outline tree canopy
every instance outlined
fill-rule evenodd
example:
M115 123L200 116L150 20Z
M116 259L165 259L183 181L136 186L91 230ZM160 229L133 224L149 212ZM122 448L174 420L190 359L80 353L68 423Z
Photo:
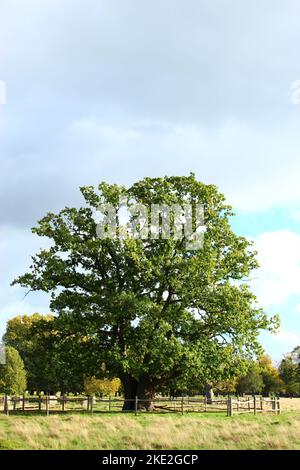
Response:
M250 367L246 375L242 376L239 380L237 385L237 389L238 393L246 393L250 394L261 393L263 390L264 385L262 376L260 372L259 367L257 363L253 363Z
M298 346L290 353L285 356L281 362L279 367L279 371L280 377L284 384L284 392L291 396L300 394L300 346Z
M47 365L49 361L49 350L47 346L47 342L44 334L39 333L43 325L54 319L53 315L42 315L38 313L30 315L18 315L7 321L6 331L3 338L5 344L16 349L20 355L24 363L27 374L27 382L29 390L46 390Z
M74 335L70 335L69 331L66 333L63 325L60 319L51 314L45 315L39 313L35 313L31 315L19 315L8 320L6 332L3 337L3 341L7 346L11 346L18 350L26 368L28 389L31 391L41 391L54 393L58 391L65 392L69 391L78 392L83 390L84 378L90 372L85 367L87 362L81 361L80 351L80 342L77 343L78 338Z
M29 272L13 281L31 290L51 293L50 310L56 313L74 351L91 370L104 362L113 377L121 377L126 398L151 397L157 388L166 385L179 387L195 380L226 380L242 371L250 357L262 352L257 336L261 329L275 329L278 318L270 319L259 307L247 281L251 271L257 267L256 255L247 239L237 235L231 229L230 218L233 214L231 207L225 203L225 198L215 186L200 183L193 174L187 177L146 178L128 187L101 183L96 191L93 187L80 188L86 204L79 208L65 208L57 214L49 213L40 220L33 233L51 240L51 247L40 251L34 258ZM204 221L206 229L203 247L189 250L184 236L180 239L174 237L172 230L170 238L145 239L131 237L99 238L94 214L99 204L111 204L118 210L119 199L125 197L129 201L149 207L153 204L166 205L202 204L204 208Z
M5 349L6 363L0 365L0 392L10 395L19 395L25 392L26 386L26 374L23 362L17 350L11 347L7 346Z

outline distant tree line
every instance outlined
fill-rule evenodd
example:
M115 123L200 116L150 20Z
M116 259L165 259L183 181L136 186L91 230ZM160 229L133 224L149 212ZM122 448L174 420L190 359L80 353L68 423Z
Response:
M0 392L15 395L22 394L26 389L30 394L41 393L49 394L62 393L84 393L88 395L113 395L120 391L121 383L119 379L111 376L104 364L96 364L91 371L88 366L91 358L83 337L78 343L65 336L62 324L58 325L53 315L44 315L36 313L32 315L16 316L7 322L7 328L3 337L6 353L6 364L0 367ZM98 369L97 377L92 374Z
M0 367L0 392L17 395L27 390L31 393L82 393L101 396L114 395L122 390L122 384L119 378L115 377L107 368L105 363L98 362L98 356L94 354L94 348L89 349L89 343L86 338L78 333L78 337L69 337L64 330L62 321L54 316L36 313L32 315L16 316L8 321L6 332L3 338L6 348L6 364ZM213 391L218 394L252 394L257 393L265 395L278 394L289 396L300 396L300 346L285 356L277 367L272 362L271 357L262 354L256 361L250 359L244 374L225 380L212 380L210 384ZM167 386L161 388L160 393L174 395L203 393L207 383L203 382L199 373L199 380L192 383L188 381L172 382Z

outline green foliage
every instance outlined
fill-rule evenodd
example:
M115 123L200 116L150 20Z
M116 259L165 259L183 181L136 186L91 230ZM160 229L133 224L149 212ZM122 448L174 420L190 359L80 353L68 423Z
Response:
M5 364L0 365L0 392L10 395L18 395L24 392L26 388L26 373L24 368L24 364L17 350L11 347L6 346L5 350L6 360Z
M295 351L297 352L298 348L296 348L292 353L287 355L281 362L279 367L279 371L280 377L284 385L283 390L286 394L293 395L300 395L300 376L299 367L298 354L295 355Z
M20 354L24 362L28 378L28 388L32 391L43 391L53 393L57 391L68 392L66 391L81 392L83 388L84 376L89 371L86 367L86 361L82 361L82 355L79 351L84 351L85 356L90 351L85 347L86 339L80 335L79 336L74 333L71 337L66 333L63 322L51 315L43 315L36 313L32 315L17 316L8 321L6 332L3 339L6 344L16 348Z
M237 388L238 393L246 393L251 394L260 393L263 391L264 385L260 369L258 363L253 363L249 368L247 374L239 378Z
M7 321L7 325L6 332L3 338L5 344L14 348L18 351L21 357L24 362L27 374L27 382L29 390L38 390L47 389L47 374L48 352L45 341L46 339L41 332L43 323L53 322L53 315L42 315L38 313L30 315L19 315Z
M256 255L247 239L233 234L229 221L232 211L216 187L198 182L193 174L187 177L146 178L129 188L101 183L97 193L93 187L81 188L87 206L79 209L65 207L59 214L48 213L33 230L34 234L51 239L52 247L34 256L30 272L13 281L32 290L50 292L52 297L50 308L57 314L64 346L88 369L91 376L96 375L101 363L105 362L112 376L120 376L126 393L142 393L145 388L153 391L165 385L181 388L196 381L225 380L244 371L249 357L262 352L257 338L261 329L275 329L278 318L270 320L257 305L246 281L252 269L257 267ZM204 205L206 233L203 248L193 251L186 249L184 240L168 239L145 240L128 238L124 240L98 239L96 232L96 224L92 211L101 203L117 204L120 196L126 196L129 200L148 206L152 204L171 204L200 203Z
M250 362L248 368L248 373L238 379L236 390L240 393L261 393L265 395L268 395L281 392L283 387L283 383L280 377L278 369L274 366L270 357L266 355L262 355L256 362Z

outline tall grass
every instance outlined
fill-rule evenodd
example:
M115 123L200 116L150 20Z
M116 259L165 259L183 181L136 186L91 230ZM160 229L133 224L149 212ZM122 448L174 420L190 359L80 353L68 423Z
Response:
M272 414L255 416L251 415L242 415L231 418L219 415L192 414L183 416L177 415L140 415L136 416L116 414L98 415L69 414L48 416L0 416L0 448L5 449L152 449L282 449L300 449L300 413L284 413L278 416Z

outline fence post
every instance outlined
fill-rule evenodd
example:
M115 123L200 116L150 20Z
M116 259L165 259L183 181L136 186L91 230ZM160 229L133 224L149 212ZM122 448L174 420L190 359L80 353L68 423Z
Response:
M261 395L260 400L260 408L262 412L263 410L263 398Z
M40 413L41 410L41 396L39 392L38 401L38 409ZM23 402L24 404L24 401Z
M109 394L109 412L111 412L111 397Z
M138 407L138 398L136 395L135 400L135 415L137 415Z
M248 412L252 411L251 410L251 405L250 398L248 398Z
M279 415L281 413L280 402L280 397L277 397L277 414Z
M184 415L184 399L182 395L181 402L181 414Z
M272 398L271 399L271 405L272 411L276 413L277 409L277 407L276 398L274 397Z
M64 393L61 398L62 398L62 412L66 411L65 410L65 398Z
M49 416L49 395L46 395L46 416Z
M255 394L253 398L254 402L254 414L255 416L257 411L256 402L256 398Z
M4 404L4 412L8 417L9 413L8 400L8 398L7 393L6 395L5 393Z
M22 410L24 413L25 409L25 394L23 394L22 401Z
M233 406L232 397L229 397L228 400L228 408L227 415L231 417L232 415L233 417Z
M204 400L204 410L206 413L207 409L207 398L205 395Z

